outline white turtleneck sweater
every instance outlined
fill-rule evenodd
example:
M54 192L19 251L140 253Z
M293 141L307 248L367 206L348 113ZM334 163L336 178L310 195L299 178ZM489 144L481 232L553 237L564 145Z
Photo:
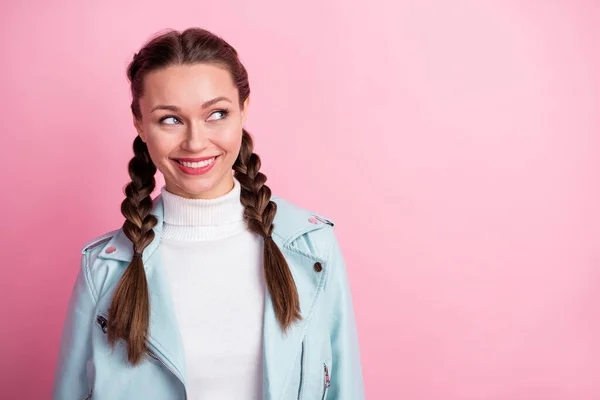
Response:
M164 224L161 237L162 255L166 273L169 281L186 357L186 385L189 399L217 399L221 400L262 399L262 330L265 284L263 274L263 238L247 230L243 217L244 208L240 201L241 185L234 176L234 188L229 192L214 199L189 199L168 192L165 186L161 187L164 209Z

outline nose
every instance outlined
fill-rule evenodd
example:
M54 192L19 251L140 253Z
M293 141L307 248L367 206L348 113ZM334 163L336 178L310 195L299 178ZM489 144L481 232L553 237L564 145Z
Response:
M193 121L187 125L187 128L185 138L181 146L184 149L194 153L199 153L199 151L208 145L209 141L208 131L199 123Z

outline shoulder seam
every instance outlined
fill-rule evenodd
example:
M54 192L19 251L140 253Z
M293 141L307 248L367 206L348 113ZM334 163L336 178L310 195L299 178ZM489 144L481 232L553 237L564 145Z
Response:
M84 254L89 250L99 245L107 242L111 240L116 234L119 230L120 229L115 229L97 237L84 244L83 248L82 249L82 254Z

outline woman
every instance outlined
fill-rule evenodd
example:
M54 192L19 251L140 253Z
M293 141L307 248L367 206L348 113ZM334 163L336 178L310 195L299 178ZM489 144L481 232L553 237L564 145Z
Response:
M126 187L121 209L125 219L122 227L89 241L82 250L81 266L68 307L53 388L53 399L289 399L363 399L364 393L356 327L344 261L331 220L271 194L249 133L242 127L247 117L250 92L247 73L234 48L222 39L206 30L195 28L183 32L169 31L150 40L134 57L127 70L131 85L133 122L138 134L133 143L134 156L129 163L130 182ZM166 181L159 195L152 199L157 168Z

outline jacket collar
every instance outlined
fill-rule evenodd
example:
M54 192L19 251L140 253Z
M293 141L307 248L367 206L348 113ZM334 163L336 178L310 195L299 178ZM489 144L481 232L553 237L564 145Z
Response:
M313 263L318 262L324 263L323 256L315 251L300 251L291 246L295 239L308 232L323 228L326 222L333 226L331 221L276 196L270 196L277 205L277 211L274 220L273 239L280 248L291 270L299 295L302 320L290 326L285 334L281 330L274 311L270 294L266 288L263 327L263 358L264 366L263 387L264 399L279 399L285 387L292 365L300 354L302 342L305 333L317 299L324 285L327 274L313 271ZM154 228L155 236L151 243L145 248L142 255L149 288L151 309L150 334L148 340L151 348L176 376L185 383L185 357L169 290L160 257L160 240L163 222L163 208L162 195L159 194L153 201L152 213L159 220ZM120 228L113 237L104 246L97 257L102 259L117 260L129 264L133 256L132 242L127 238ZM116 248L111 253L104 250L110 247Z
M276 196L271 196L271 200L277 204L277 211L273 222L274 228L272 233L276 243L285 250L294 251L289 246L294 240L303 234L322 228L327 223L333 226L333 222L321 216L304 209ZM133 248L132 243L124 233L122 229L118 229L113 237L105 244L104 248L113 247L117 248L114 252L108 253L104 251L100 251L99 258L117 260L129 263L133 257ZM164 209L162 195L160 194L153 199L153 205L151 213L155 215L158 221L154 228L155 236L151 243L144 249L142 259L145 265L148 260L159 246L164 220ZM308 254L306 255L322 262L317 254ZM316 218L316 222L310 222L312 218ZM148 265L145 270L148 272Z

